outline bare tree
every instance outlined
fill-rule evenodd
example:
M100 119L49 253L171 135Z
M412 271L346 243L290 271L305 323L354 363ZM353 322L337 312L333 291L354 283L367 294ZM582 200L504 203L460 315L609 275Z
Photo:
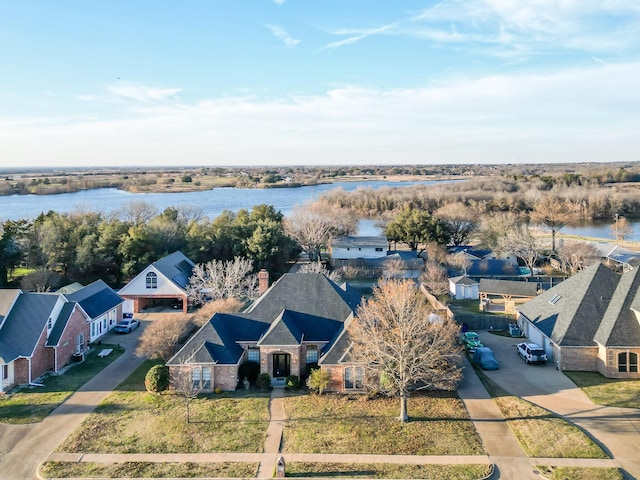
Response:
M445 267L433 261L427 261L425 265L425 269L420 278L421 283L434 295L443 295L449 291L449 284L447 271Z
M57 288L63 284L63 277L59 272L46 268L41 268L28 274L21 279L20 284L23 289L36 292L48 292Z
M182 367L178 368L172 368L170 372L170 384L173 391L181 397L185 405L186 411L186 423L190 423L190 406L193 400L202 392L203 388L202 382L193 380L192 369L188 367Z
M530 275L533 276L535 263L538 258L538 253L541 249L541 245L540 241L532 232L531 228L525 224L519 224L507 232L499 241L498 250L503 253L512 253L521 259L530 270Z
M179 342L184 339L192 327L191 315L176 315L155 320L147 326L140 336L138 345L135 352L137 356L152 358L159 358L167 361L174 353Z
M342 277L339 271L333 270L334 271L329 271L324 264L318 261L319 262L311 262L306 264L302 264L298 272L301 273L319 273L324 275L328 278L336 283L342 283Z
M373 296L358 308L357 314L348 331L353 343L350 353L353 363L366 367L365 381L370 388L400 397L400 421L408 421L407 399L412 391L424 389L454 389L461 377L460 354L457 342L458 326L450 320L430 315L431 309L413 281L387 281L374 288Z
M518 222L518 217L509 211L508 213L501 213L493 214L484 218L482 224L480 236L482 245L491 249L496 249L499 247L500 239L506 235Z
M235 298L241 301L257 298L257 276L252 273L253 269L252 262L246 258L236 257L231 261L223 261L213 260L204 264L197 264L194 268L187 287L187 294L191 301L197 304L203 304L208 301L229 298Z
M392 258L384 260L384 268L382 276L385 279L401 279L406 269L406 264L402 259L398 258Z
M435 215L445 221L448 225L451 238L450 241L452 245L463 245L467 243L470 237L477 228L477 223L478 215L462 203L457 202L445 205L436 211Z
M574 242L565 241L564 243L558 251L558 258L561 264L563 270L567 273L573 274L580 270L597 261L597 252L593 245L583 242L576 241Z
M220 299L211 301L204 304L194 313L191 319L195 326L200 327L210 320L216 313L229 313L238 312L243 307L243 303L234 298L228 298L226 299Z
M615 218L615 222L612 224L611 229L614 234L617 245L623 243L625 238L633 234L633 227L629 223L626 217L621 216L616 214Z
M533 212L530 214L531 221L545 225L551 231L552 241L552 250L556 252L556 244L555 240L557 232L567 224L572 218L570 207L569 203L561 201L556 197L549 195L543 197L535 203Z
M156 206L150 203L143 201L132 201L125 205L113 214L115 217L134 225L140 225L145 223L155 216L158 212Z
M449 265L457 270L461 271L463 275L467 275L467 269L471 266L472 262L466 254L461 252L456 254L448 255L447 258L447 262Z
M295 207L293 213L284 221L285 232L299 243L303 251L307 253L311 262L320 260L321 249L327 247L332 237L350 235L357 233L357 219L350 213L336 209L324 204L315 203L301 207Z

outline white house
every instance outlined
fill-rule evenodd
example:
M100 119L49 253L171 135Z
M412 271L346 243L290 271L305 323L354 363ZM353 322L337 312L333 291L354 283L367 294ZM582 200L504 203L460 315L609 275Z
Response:
M476 281L467 276L464 275L455 277L449 278L449 292L453 299L479 299L479 282Z
M187 294L186 289L195 264L179 250L148 266L118 292L125 300L124 313L137 313L148 307L160 304L169 303L181 305L183 313L187 313Z
M387 239L383 236L342 236L334 238L331 242L330 247L331 263L333 267L339 267L348 264L350 260L361 259L374 259L387 256Z

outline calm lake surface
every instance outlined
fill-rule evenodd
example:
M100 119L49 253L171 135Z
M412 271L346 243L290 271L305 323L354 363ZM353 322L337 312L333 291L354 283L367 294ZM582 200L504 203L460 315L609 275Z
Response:
M168 207L186 205L197 207L209 218L214 218L226 210L237 211L241 209L251 209L254 205L265 204L272 206L286 215L291 213L294 207L316 200L324 193L337 188L350 192L359 188L371 188L376 189L386 187L409 186L419 184L427 185L461 180L442 180L395 182L382 180L377 181L339 182L328 184L291 188L258 189L220 188L205 191L182 193L131 193L113 189L98 189L52 195L22 195L0 196L0 221L35 217L50 210L61 212L70 212L77 209L96 211L108 214L133 201L142 201L155 205L159 212ZM611 228L612 222L594 222L564 227L560 233L614 240L614 234ZM361 220L359 235L378 235L380 231L374 220ZM628 219L634 231L626 240L640 241L640 219Z
M23 218L34 218L51 210L64 213L79 209L102 212L108 214L131 202L142 201L155 205L159 212L168 207L186 205L200 208L204 214L213 219L225 210L237 211L241 209L251 209L254 205L267 204L286 215L292 212L293 208L315 200L326 192L338 188L347 191L351 191L361 188L371 188L376 189L385 187L409 186L418 184L427 185L459 180L431 180L429 181L409 181L403 182L379 181L338 182L330 184L292 188L259 189L219 188L205 191L182 193L130 193L111 188L88 190L78 192L52 195L22 195L0 196L0 220L15 220Z

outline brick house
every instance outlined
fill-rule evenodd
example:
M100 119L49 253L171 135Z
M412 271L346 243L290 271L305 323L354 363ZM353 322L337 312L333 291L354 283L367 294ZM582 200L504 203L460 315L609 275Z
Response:
M637 265L621 274L615 272L598 262L523 305L517 307L519 315L519 326L529 339L543 346L549 358L553 360L559 369L568 370L597 371L608 378L639 378L638 367L638 357L640 353L640 270Z
M187 313L188 304L186 291L192 271L195 265L189 258L180 251L177 251L149 265L118 292L125 300L124 311L128 313L138 313L149 307L159 305L180 306L183 312Z
M269 373L274 386L283 386L287 375L307 376L308 365L317 365L330 371L332 378L329 390L340 391L356 387L355 374L345 356L350 344L346 330L362 298L348 284L338 285L321 274L290 273L283 276L269 288L244 312L235 314L216 314L190 338L184 346L167 363L170 369L191 369L193 381L201 383L205 391L211 391L217 388L224 390L234 390L239 382L238 369L243 362L249 360L259 362L261 373ZM265 284L265 271L261 275L261 285L268 286L268 276Z
M121 308L122 300L103 281L97 281L70 294L54 293L32 293L14 289L0 290L0 391L4 392L16 385L33 383L37 378L48 372L58 372L73 360L74 355L83 356L88 349L90 343L108 331L111 318L122 318ZM104 329L100 329L100 334L92 335L92 332L98 332L97 323L104 325Z

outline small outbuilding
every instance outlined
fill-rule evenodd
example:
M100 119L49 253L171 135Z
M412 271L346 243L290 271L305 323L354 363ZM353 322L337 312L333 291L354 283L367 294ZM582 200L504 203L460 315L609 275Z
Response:
M452 298L457 300L460 299L479 299L479 282L465 275L449 278L449 291Z
M516 305L522 304L536 297L538 293L537 283L531 282L505 280L481 279L479 286L480 310L497 313L513 314L517 313L515 309Z

